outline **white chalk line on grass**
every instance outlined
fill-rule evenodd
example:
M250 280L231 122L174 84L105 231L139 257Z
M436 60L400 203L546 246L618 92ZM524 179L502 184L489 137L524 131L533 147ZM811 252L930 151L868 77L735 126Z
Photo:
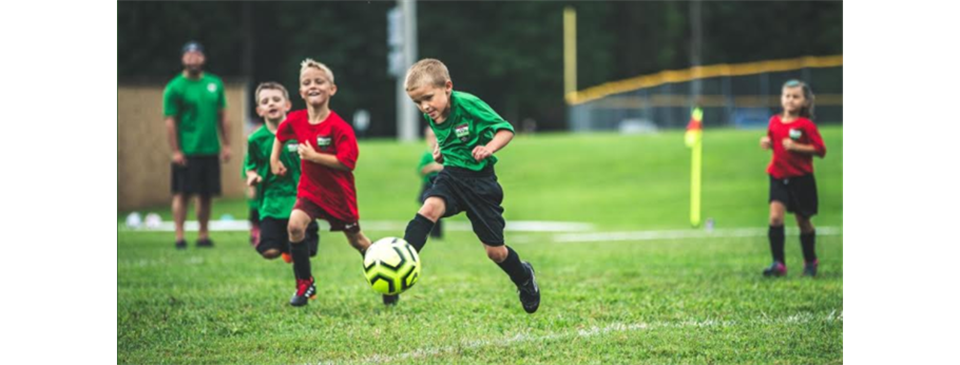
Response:
M506 224L505 231L534 232L585 232L595 230L595 226L591 223L555 221L511 221ZM397 231L402 233L409 222L404 221L360 221L361 227L367 231ZM245 220L211 220L209 224L210 231L248 231L251 223ZM118 225L118 230L123 231L146 232L173 232L175 227L173 221L163 221L153 226L142 225L135 227L129 227L122 223ZM472 231L472 225L468 222L443 222L444 230L457 231ZM188 231L195 231L199 229L199 223L195 221L186 221L184 227ZM320 229L325 231L330 226L324 221L319 221Z
M709 231L700 229L676 230L661 230L639 231L613 232L568 233L552 235L549 242L562 243L606 242L615 241L635 241L658 240L685 239L716 238L761 237L766 237L768 233L768 228L730 228L728 229L716 229ZM842 227L817 227L816 231L817 235L842 235ZM537 238L529 236L516 236L509 239L512 241L524 243L531 242L536 242ZM787 234L799 234L798 229L787 229Z
M636 323L616 323L602 327L594 327L572 331L548 333L539 335L519 334L498 339L463 341L454 346L429 347L395 355L376 354L359 360L346 360L320 361L319 365L347 363L376 364L411 360L458 352L465 349L473 350L490 347L508 347L521 343L536 343L571 338L587 338L607 335L613 333L619 333L653 331L660 329L683 328L733 327L738 325L738 321L710 319L699 321ZM832 321L837 320L836 311L824 316L818 316L811 313L800 313L786 317L772 318L764 315L747 322L761 324L798 324L807 323L819 320Z

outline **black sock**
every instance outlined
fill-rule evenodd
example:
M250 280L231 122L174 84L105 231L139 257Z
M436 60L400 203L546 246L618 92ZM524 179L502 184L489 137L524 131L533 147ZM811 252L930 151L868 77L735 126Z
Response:
M434 223L424 216L418 213L409 223L405 231L404 240L416 248L418 255L426 243L428 235L434 225Z
M433 228L430 232L430 237L435 238L441 238L442 236L442 219L438 219Z
M808 233L801 233L800 238L805 262L809 263L818 259L815 252L815 241L816 233L817 232L813 231Z
M308 246L304 240L299 243L290 243L293 262L293 270L297 279L308 279L312 276L310 264L310 254Z
M785 239L784 226L770 226L768 232L769 242L774 261L785 263L784 252Z
M498 265L504 272L508 274L512 281L518 286L522 285L530 279L530 274L522 264L517 253L513 249L508 246L504 246L508 249L508 254L506 258L503 262L498 263Z

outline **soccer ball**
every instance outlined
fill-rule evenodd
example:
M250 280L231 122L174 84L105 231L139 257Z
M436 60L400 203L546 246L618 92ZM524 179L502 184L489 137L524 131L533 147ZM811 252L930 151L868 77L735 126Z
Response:
M367 250L364 256L363 266L365 277L375 291L385 294L393 295L398 294L412 287L417 281L420 274L421 266L417 252L411 245L401 238L387 237L374 242Z

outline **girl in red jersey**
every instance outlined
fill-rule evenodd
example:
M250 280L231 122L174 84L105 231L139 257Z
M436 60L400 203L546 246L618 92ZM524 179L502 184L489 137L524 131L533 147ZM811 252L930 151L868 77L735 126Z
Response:
M767 134L760 139L760 148L773 150L773 157L767 169L770 179L769 201L770 209L768 237L773 258L773 264L762 272L764 276L784 276L787 272L784 257L784 245L785 241L784 224L785 211L794 213L800 230L800 238L805 262L803 276L816 276L818 261L815 251L815 230L810 218L817 213L818 205L817 191L813 171L813 156L825 157L826 149L818 129L813 122L814 96L810 86L798 80L790 80L783 85L781 98L782 114L771 116Z

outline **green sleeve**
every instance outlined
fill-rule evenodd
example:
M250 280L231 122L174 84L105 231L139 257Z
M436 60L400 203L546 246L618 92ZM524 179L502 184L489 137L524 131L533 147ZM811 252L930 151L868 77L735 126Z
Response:
M486 103L482 100L476 99L475 109L474 110L478 119L479 126L482 131L490 130L494 134L500 130L505 129L515 133L513 126L505 120Z
M423 168L430 164L434 162L432 152L430 151L425 151L421 158L421 159L416 171L418 175L422 176L423 174L421 172Z
M178 93L172 82L166 86L163 95L163 112L165 117L177 117L180 113L180 104L179 100Z
M224 86L221 80L218 80L218 106L221 110L226 108L227 104L226 105L225 91Z
M241 172L241 177L245 179L246 177L246 171L254 170L259 173L258 164L259 166L259 160L254 156L257 156L257 145L248 139L248 146L247 153L244 159L243 168Z

